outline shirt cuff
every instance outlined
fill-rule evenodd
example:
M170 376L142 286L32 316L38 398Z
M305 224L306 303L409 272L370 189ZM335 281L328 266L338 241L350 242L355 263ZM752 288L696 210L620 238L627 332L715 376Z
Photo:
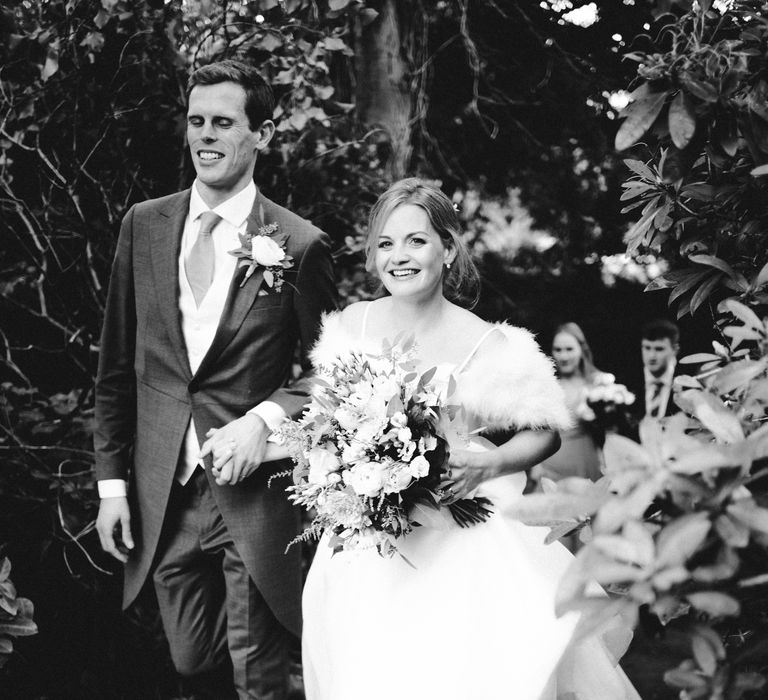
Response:
M280 405L271 401L264 401L248 411L248 413L259 416L266 424L270 431L274 432L287 418L287 415Z
M121 497L127 497L127 482L122 479L106 479L97 481L98 494L100 498Z

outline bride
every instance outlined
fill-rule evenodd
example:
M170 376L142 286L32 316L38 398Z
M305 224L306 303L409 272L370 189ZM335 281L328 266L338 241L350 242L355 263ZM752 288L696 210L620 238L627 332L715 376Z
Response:
M568 414L551 366L528 331L503 324L491 325L451 301L477 289L477 273L460 238L459 221L450 201L439 189L415 178L394 183L371 211L367 248L367 268L376 272L388 294L372 302L360 302L327 317L312 358L319 372L338 355L353 349L379 353L383 341L405 331L416 336L419 371L435 367L446 388L452 375L456 388L449 403L460 403L470 417L470 429L482 429L483 438L468 440L452 436L449 465L457 497L476 493L492 500L494 513L486 522L463 529L454 523L447 511L397 542L403 557L382 558L375 550L333 552L324 538L320 542L304 588L303 665L307 700L557 700L616 700L640 698L618 666L616 653L599 636L573 641L577 613L557 618L554 613L555 590L573 556L559 543L544 545L545 529L526 526L503 515L506 506L522 494L526 470L550 456L559 446L558 430L569 426Z

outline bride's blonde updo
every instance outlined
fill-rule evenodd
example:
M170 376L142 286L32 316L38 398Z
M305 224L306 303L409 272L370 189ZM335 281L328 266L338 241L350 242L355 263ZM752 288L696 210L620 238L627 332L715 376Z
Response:
M446 298L469 308L475 305L479 297L479 276L475 265L461 236L461 227L458 215L450 199L436 186L418 178L405 178L394 183L379 198L371 210L365 247L366 259L366 269L370 272L374 272L378 238L389 216L400 205L409 204L419 206L427 213L430 223L440 237L445 248L455 250L456 256L449 269L444 268L443 279L443 292Z

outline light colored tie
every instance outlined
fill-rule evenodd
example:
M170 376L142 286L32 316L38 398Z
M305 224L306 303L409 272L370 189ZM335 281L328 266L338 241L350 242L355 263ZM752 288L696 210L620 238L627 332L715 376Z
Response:
M661 392L664 384L662 380L657 380L652 383L652 394L649 405L647 408L647 414L653 417L659 417L661 405Z
M200 217L200 227L197 238L188 255L185 262L185 271L197 306L199 307L213 279L215 263L215 251L212 236L212 231L221 220L221 216L212 211L206 211Z

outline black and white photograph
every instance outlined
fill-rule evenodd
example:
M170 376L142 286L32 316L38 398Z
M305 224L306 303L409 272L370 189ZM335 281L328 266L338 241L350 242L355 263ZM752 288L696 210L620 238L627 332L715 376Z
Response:
M4 700L759 700L768 697L768 0L5 0L0 7L0 697Z

